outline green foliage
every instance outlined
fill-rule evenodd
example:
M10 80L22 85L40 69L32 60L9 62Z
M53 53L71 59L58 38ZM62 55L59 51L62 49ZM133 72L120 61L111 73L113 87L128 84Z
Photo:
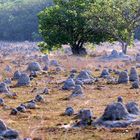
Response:
M134 36L135 29L140 25L140 1L134 0L120 0L122 1L114 0L100 0L99 3L101 4L95 3L91 8L92 12L88 14L90 14L94 16L98 21L98 25L96 25L98 29L100 29L105 33L109 34L111 37L112 38L121 42L122 44L122 49L125 54L127 50L127 46L129 46L133 44ZM98 9L96 15L95 13L94 7L97 7L102 4L102 6L98 12ZM95 19L94 18L91 20L95 21Z
M56 46L60 46L59 47L63 44L69 44L73 47L82 47L83 43L87 42L88 41L92 41L92 37L91 33L89 33L92 27L91 28L87 26L88 24L88 17L86 14L86 12L88 12L90 5L91 7L92 1L93 0L84 1L86 0L72 0L68 2L66 1L61 0L57 0L56 2L55 0L55 6L50 7L39 13L38 18L39 16L39 30L43 37L45 42L52 48Z
M98 25L99 29L101 27L104 31L105 32L111 35L111 37L122 42L130 44L134 31L134 29L138 27L140 23L140 2L137 1L139 0L120 0L122 1L114 0L106 0L104 1L100 1L102 4L101 10L96 13L98 17ZM94 9L92 13L93 15L94 11ZM97 5L101 5L101 4L97 4ZM95 5L94 6L95 8Z
M50 49L49 49L48 45L44 42L39 42L38 45L39 48L40 46L40 50L44 53L48 53Z
M85 47L91 50L95 50L96 48L95 44L87 42L85 45Z
M82 48L83 44L87 42L96 43L107 41L112 41L117 40L121 42L123 47L123 51L125 52L128 45L132 44L133 41L134 31L140 24L140 2L136 0L120 0L122 1L114 0L71 0L67 1L59 0L55 0L55 6L50 7L46 9L39 13L38 18L39 16L39 31L47 44L51 49L55 46L60 46L63 44L70 44L71 47L80 50L79 48Z
M51 51L55 51L59 49L61 47L57 45L52 47L50 46L46 43L42 41L43 42L40 42L37 44L40 49L43 53L47 54Z
M47 6L52 5L52 0L1 0L0 3L0 33L0 39L3 40L16 40L20 41L27 40L36 40L40 39L38 32L38 22L37 13L44 9Z

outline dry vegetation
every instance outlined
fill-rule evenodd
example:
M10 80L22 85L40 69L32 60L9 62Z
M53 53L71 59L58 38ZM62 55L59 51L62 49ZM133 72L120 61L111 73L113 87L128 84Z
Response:
M4 95L0 95L0 97L4 97L6 104L13 108L18 106L20 104L32 99L38 93L43 89L48 86L50 93L49 95L43 95L45 99L45 103L39 103L37 109L33 110L29 110L25 113L22 113L16 116L10 116L10 110L6 110L1 107L0 110L0 119L4 120L7 125L11 128L14 128L20 132L21 137L41 138L43 140L78 140L76 139L85 140L131 140L139 129L139 127L131 126L127 128L123 129L116 129L96 128L92 127L75 129L68 129L60 128L60 126L72 123L76 121L74 116L70 117L64 116L62 115L65 110L66 106L72 106L76 112L83 108L87 108L91 109L94 115L94 118L99 118L102 114L106 106L110 103L116 101L118 96L122 96L125 102L132 100L137 102L140 106L139 90L130 89L131 85L106 85L105 81L101 81L97 84L89 85L85 85L84 88L85 96L82 98L78 98L70 100L65 100L71 93L71 91L61 91L62 84L61 82L66 79L68 75L71 68L75 67L79 71L83 69L90 69L95 77L99 76L100 72L95 71L96 67L100 64L102 67L107 66L111 68L116 68L123 69L130 68L133 64L126 65L124 62L115 61L109 62L99 62L96 58L90 57L80 57L68 56L62 55L64 56L57 56L57 60L65 67L65 71L58 74L49 69L49 73L44 73L31 82L31 86L27 87L21 87L19 88L11 87L11 91L17 93L17 97L14 99L9 98ZM1 63L1 72L5 66L11 62L11 60L8 60ZM3 75L8 76L13 76L5 72L3 72L0 78L3 78ZM23 66L19 68L24 70L27 66ZM13 65L13 73L17 69ZM140 70L138 70L138 71L140 75Z

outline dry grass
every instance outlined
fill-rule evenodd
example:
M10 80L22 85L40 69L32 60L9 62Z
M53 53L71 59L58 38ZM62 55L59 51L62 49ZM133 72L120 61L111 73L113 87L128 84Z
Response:
M0 95L0 97L4 97L6 104L14 108L21 103L25 102L34 98L37 91L31 92L36 86L38 90L43 88L48 87L50 91L50 95L44 95L45 103L39 103L38 108L34 110L30 110L25 113L22 113L17 116L10 116L10 110L4 110L0 107L0 119L4 120L9 127L18 130L20 133L21 137L41 138L43 140L78 140L76 139L83 140L131 140L140 127L136 126L138 127L131 126L127 128L123 129L113 129L109 130L104 128L91 128L93 127L86 128L74 129L66 130L58 127L61 125L75 122L74 117L61 116L67 106L72 106L76 112L83 108L88 108L93 111L94 117L99 118L102 114L106 105L116 100L118 96L122 96L125 102L132 100L137 102L140 107L140 97L139 99L140 90L134 90L130 89L130 84L126 85L108 85L103 81L101 81L100 85L104 85L103 90L97 90L96 88L99 84L88 85L84 87L85 96L82 98L78 98L70 100L63 100L72 93L69 91L64 91L60 90L63 84L56 84L60 80L66 79L70 71L73 67L78 69L78 71L85 69L90 69L93 73L94 76L99 76L100 72L95 72L96 67L101 64L102 67L107 66L113 68L115 68L121 65L120 69L125 69L131 67L131 65L127 65L121 66L123 63L118 61L112 62L100 62L95 59L97 58L85 57L82 58L76 57L59 56L57 58L62 65L65 66L65 72L57 74L45 74L41 75L36 79L32 82L30 87L11 88L11 91L16 92L18 96L16 99L12 99L8 98L4 95ZM2 63L1 71L10 62ZM7 76L12 76L9 74L4 74Z

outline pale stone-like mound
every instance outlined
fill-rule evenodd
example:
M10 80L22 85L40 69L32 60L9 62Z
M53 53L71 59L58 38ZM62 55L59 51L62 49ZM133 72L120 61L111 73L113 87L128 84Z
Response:
M77 77L77 79L81 80L90 79L89 73L86 71L84 70L83 69Z
M129 117L129 114L127 110L123 104L119 102L118 103L114 103L110 105L107 106L102 117L102 118L104 121L111 120L109 121L121 120L125 119Z
M140 110L138 104L134 102L130 102L126 104L126 107L129 113L132 114L139 115L140 114Z
M56 67L56 72L60 72L63 71L63 68L59 66Z
M70 72L73 73L77 73L77 69L76 68L72 68Z
M119 55L119 57L126 57L126 55L122 52L120 52Z
M91 72L87 70L82 70L78 76L77 76L76 80L80 80L84 83L86 84L90 84L94 82L94 78L92 76Z
M19 111L15 108L13 108L10 113L10 115L15 115L19 114Z
M75 88L69 98L77 97L78 96L82 96L84 94L83 89L81 86L82 85L76 85Z
M69 77L68 78L76 79L75 78L75 73L70 73Z
M49 64L51 66L55 66L55 67L59 66L59 64L57 60L51 60Z
M117 79L112 77L106 77L107 81L107 84L117 84Z
M133 58L127 55L122 52L118 52L117 50L112 50L110 54L108 55L104 55L102 58L101 56L102 60L111 60L115 59L126 60L127 61L128 59L128 61L132 59Z
M132 83L132 87L130 88L134 89L138 89L139 87L139 81L135 81Z
M19 79L18 78L17 86L26 86L30 85L30 79L28 75L23 73L23 75L22 73Z
M45 65L43 69L44 71L48 71L49 67L48 65Z
M38 75L37 71L31 71L29 77L32 78L36 78Z
M64 114L68 116L70 116L74 114L74 109L71 107L67 107Z
M7 65L5 68L5 71L8 72L12 72L12 70L11 66Z
M44 100L43 96L39 95L36 95L35 100L35 102L44 102Z
M136 68L140 68L140 64L138 62L136 65Z
M63 50L64 48L64 53L67 55L72 55L73 54L72 51L71 47L64 47Z
M132 67L130 71L129 80L132 81L139 81L139 79L136 68L134 67Z
M75 83L77 85L81 85L82 87L84 83L80 80L76 80Z
M63 87L61 88L64 90L70 90L75 88L75 82L72 78L68 78L65 82Z
M13 78L13 80L18 80L20 78L21 74L21 72L19 71L15 71Z
M82 120L80 121L87 122L92 119L93 115L91 111L88 109L82 109L84 110L80 110L79 114L79 118Z
M92 124L93 112L92 114L91 110L87 109L83 109L81 110L80 110L77 116L80 120L80 121L76 123L73 127L84 127Z
M104 113L101 118L100 118L94 122L93 121L93 126L104 126L110 128L115 128L120 127L118 128L126 127L134 123L138 123L140 122L139 119L137 119L138 116L135 111L136 111L136 107L135 105L131 105L134 107L131 108L129 104L129 108L127 109L125 105L121 102L116 102L118 103L114 103L107 106L104 112ZM134 112L130 114L130 113L128 113L130 112ZM129 109L129 112L128 112L128 109Z
M6 84L4 83L0 83L0 93L9 93L9 90Z
M16 131L9 128L7 128L7 126L5 124L1 119L0 121L0 138L3 140L17 140L19 137L19 133Z
M121 96L120 95L117 99L118 102L123 103L123 97Z
M119 75L118 82L120 84L127 84L129 80L129 77L127 72L126 71L122 71Z
M4 104L4 99L0 98L0 106L3 106Z
M44 63L45 64L49 65L49 56L47 55L43 56L42 55L42 60Z
M102 78L106 78L109 77L109 73L108 69L103 69L103 70L100 77Z
M114 70L116 69L113 70L114 74L119 75L121 72L118 70Z
M5 131L4 130L3 136L5 139L12 140L17 140L17 139L19 136L18 132L14 130L8 129Z
M112 50L111 55L110 53L109 57L114 58L118 58L119 56L119 54L117 50Z
M27 109L35 109L36 107L36 103L33 101L29 102L27 105Z
M6 84L11 84L12 82L10 78L6 78L3 82Z
M139 62L140 62L140 56L139 52L136 56L136 61Z
M43 94L49 94L49 89L47 87L43 90Z
M41 67L39 63L37 62L33 62L29 64L27 70L30 71L41 71Z
M1 119L0 122L0 132L3 131L5 131L7 129L5 124Z
M111 54L107 57L110 59L117 59L115 58L120 59L125 59L129 60L131 58L129 56L124 54L123 52L119 52L116 50L112 50Z
M111 68L107 69L106 67L105 70L106 68L108 72L108 73L112 73L113 71L113 69Z
M21 105L16 108L18 110L16 111L22 112L26 112L26 110L25 106Z

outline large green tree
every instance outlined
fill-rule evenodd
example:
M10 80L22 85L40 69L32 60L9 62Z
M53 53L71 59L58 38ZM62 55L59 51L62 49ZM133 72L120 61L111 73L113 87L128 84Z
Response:
M127 47L133 42L134 32L138 26L140 21L140 2L137 0L94 0L70 0L66 1L62 0L55 0L55 6L50 7L39 13L39 30L43 37L45 42L47 43L47 48L51 49L56 46L60 46L63 44L69 44L71 47L74 54L81 54L85 53L85 48L83 47L84 43L89 42L97 43L103 41L111 41L115 40L119 41L122 45L122 50L125 54L127 51Z
M87 27L89 19L87 15L86 16L86 12L89 12L90 7L93 1L94 0L70 0L68 1L59 0L55 1L55 6L50 7L39 13L39 30L43 37L44 37L44 40L47 44L49 49L50 48L51 49L56 46L60 46L63 44L69 44L71 47L74 54L85 54L86 52L84 47L83 46L84 43L90 41L92 41L92 34L90 33L90 29L93 28L88 26Z

